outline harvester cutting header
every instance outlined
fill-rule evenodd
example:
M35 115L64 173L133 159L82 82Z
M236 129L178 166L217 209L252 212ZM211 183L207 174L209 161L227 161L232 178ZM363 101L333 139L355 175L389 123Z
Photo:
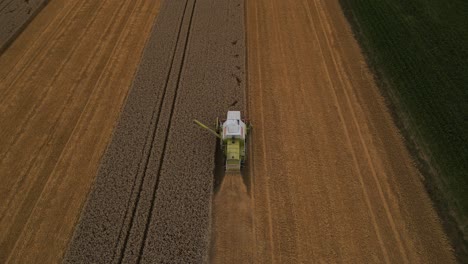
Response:
M226 120L220 120L217 118L214 130L196 120L193 121L201 127L209 131L220 139L220 147L222 148L226 162L226 171L239 171L245 162L246 152L246 139L252 127L248 121L244 119L241 119L241 115L240 111L228 111Z

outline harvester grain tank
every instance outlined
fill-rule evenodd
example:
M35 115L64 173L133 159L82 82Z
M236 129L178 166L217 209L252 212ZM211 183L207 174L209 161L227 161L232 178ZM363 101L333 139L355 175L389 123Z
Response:
M239 171L245 162L246 156L246 140L251 128L250 123L246 120L241 118L241 111L228 111L226 120L216 120L216 126L214 130L196 120L193 121L201 127L206 129L216 136L220 139L220 146L224 153L226 164L226 171Z

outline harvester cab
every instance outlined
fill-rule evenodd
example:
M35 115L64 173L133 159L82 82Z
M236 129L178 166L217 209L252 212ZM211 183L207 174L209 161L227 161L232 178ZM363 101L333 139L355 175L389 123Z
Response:
M240 111L228 111L226 119L222 120L217 119L215 130L211 129L197 120L193 120L199 126L208 130L220 139L220 146L223 151L226 163L226 171L240 171L242 165L244 165L246 157L246 140L251 128L250 124L246 119L241 119L241 115Z

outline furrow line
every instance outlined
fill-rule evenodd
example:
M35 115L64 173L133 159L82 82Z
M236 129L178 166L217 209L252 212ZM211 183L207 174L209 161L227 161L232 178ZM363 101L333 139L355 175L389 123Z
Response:
M176 53L183 25L185 14L187 7L188 2L187 0L184 9L180 23L177 35L176 44L173 49L171 61L164 86L162 98L159 105L157 112L155 107L152 116L153 121L156 115L156 119L154 129L152 129L151 141L149 145L149 151L147 156L143 163L144 163L143 177L142 178L138 189L138 193L133 206L132 215L130 219L130 226L127 230L127 233L125 237L124 244L120 252L119 261L117 262L122 263L129 238L131 231L133 228L135 215L138 207L138 204L140 200L140 196L143 189L143 185L151 155L154 145L156 137L156 133L159 126L159 122L165 99L166 99L168 86L170 77L172 72ZM159 159L161 164L164 156L164 149ZM156 192L157 186L156 184L154 192ZM137 175L140 173L138 171ZM165 149L165 143L164 146Z
M73 25L78 19L80 11L86 3L84 0L82 5L78 6L78 2L65 14L59 17L63 19L56 24L50 23L49 26L53 26L55 27L50 34L43 36L48 39L44 41L42 46L29 56L27 55L23 56L27 61L22 65L20 69L9 71L8 75L1 81L6 83L7 89L2 93L4 93L0 101L0 106L4 105L11 93L16 93L18 92L14 89L18 87L17 83L25 74L29 76L35 76L39 70L43 68L47 60L44 59L51 50L55 50L63 42L59 41L69 32L69 27ZM32 65L39 60L40 61L35 68L31 71ZM35 45L40 40L38 39L31 46ZM76 11L70 16L71 11ZM79 44L74 44L72 49ZM52 46L48 44L52 42ZM48 27L44 30L47 31Z
M140 249L138 257L137 263L140 263L143 254L148 233L149 224L151 223L156 197L156 193L158 188L161 171L164 159L164 153L165 153L168 140L168 137L171 126L172 117L174 112L175 104L177 98L177 94L185 60L185 57L188 45L195 8L196 4L196 0L193 0L192 11L191 13L185 41L185 44L182 57L182 62L180 66L176 86L175 92L172 103L169 120L169 124L166 130L166 134L164 142L163 147L161 158L159 164L157 175L156 185L154 187L150 208L144 231L143 242ZM146 166L146 171L148 168Z
M124 27L126 21L122 18L119 22L121 23L113 23L119 16L125 5L125 2L122 2L122 4L116 12L108 26L102 35L102 38L107 35L113 35L111 32L113 29L120 32L122 32L118 30L120 27ZM61 126L57 125L63 118L66 114L65 110L67 105L70 105L73 100L73 97L81 98L84 96L77 96L77 94L72 93L66 98L67 102L64 107L60 111L60 115L55 121L53 126L54 128L52 132L49 135L48 139L53 137L57 132ZM26 226L30 219L30 216L40 199L39 198L43 193L45 187L50 179L50 175L46 178L41 178L42 181L46 181L41 185L41 189L38 193L33 206L28 215L27 220L24 226ZM107 64L109 60L103 61L90 59L82 72L86 72L88 68L92 68L89 70L92 72L99 72L95 70L98 69L99 64ZM94 59L99 52L99 50L109 42L103 41L99 41L100 44L97 46L93 52L94 56L90 56ZM78 88L78 83L73 86L72 90L74 91ZM94 91L94 88L86 100L87 102ZM51 141L46 140L44 145L41 147L40 151L42 151L42 147ZM61 156L65 148L63 148L58 156ZM25 232L25 229L23 228L19 237ZM100 79L102 72L97 76L97 79ZM93 78L92 78L88 81L91 85ZM18 242L16 240L14 248L16 248ZM131 11L133 11L135 7L133 4ZM55 170L56 163L51 171ZM86 87L92 87L94 86L88 85ZM84 94L83 90L78 92L80 92ZM72 134L73 130L69 133ZM113 51L116 46L114 46ZM85 106L83 104L83 109Z
M21 121L17 127L18 132L16 132L12 144L11 142L5 150L5 146L0 160L0 165L4 161L5 157L11 149L18 142L20 138L26 131L25 126L30 123L31 118L36 114L37 110L42 104L45 98L50 94L53 89L53 83L55 83L60 76L69 61L76 53L81 44L78 44L73 46L69 53L67 53L67 56L62 60L55 73L47 88L39 94L38 99L33 101L25 108L30 110L26 115L26 117L21 117ZM87 23L85 28L82 34L78 38L77 43L82 43L81 39L82 40L94 22L97 17L93 16L89 23ZM3 110L7 111L12 106L3 100L0 102L0 106L5 105ZM37 68L38 70L42 68L42 66L49 59L43 59ZM26 82L26 84L23 83L22 87L29 87L29 83ZM11 87L21 86L15 82ZM104 5L102 4L97 12L102 9ZM4 111L0 111L0 113L6 115ZM7 96L4 96L5 100L8 100ZM19 81L20 77L18 76L17 80ZM19 107L18 109L23 109L23 107ZM33 72L31 76L35 76ZM27 104L23 102L25 106ZM12 138L10 137L4 137L7 138Z
M331 49L332 45L332 42L327 34L325 27L323 23L327 23L328 27L330 28L328 19L321 8L323 4L321 2L318 6L316 1L314 2L317 12L322 30L324 34L326 43L328 44L331 60L338 77L339 82L343 89L347 104L350 110L351 118L353 121L361 146L364 151L364 155L367 160L367 164L370 168L371 174L376 184L379 195L386 213L387 220L389 221L397 246L402 256L404 262L408 264L409 260L402 241L401 236L397 229L397 227L388 202L384 193L381 181L378 177L374 162L369 153L368 147L364 139L362 129L363 125L359 125L358 118L349 94L348 90L353 87L347 81L343 74L336 57L340 57ZM386 187L385 192L389 193L388 187Z
M345 134L348 147L351 153L355 169L359 179L361 185L364 198L371 217L374 230L376 233L382 254L386 263L390 263L390 260L388 252L385 246L379 226L377 222L375 214L372 208L370 197L365 186L361 170L358 163L355 151L353 148L350 135L344 117L336 92L329 70L326 64L326 59L324 53L324 49L320 43L320 39L317 27L314 23L311 12L311 7L307 1L307 9L311 24L314 32L315 38L318 42L320 53L326 74L328 82L332 88L333 95L333 99L337 107L337 111L341 122L342 128Z
M0 160L0 165L4 160L7 155L11 149L20 139L23 134L27 131L25 127L30 124L29 120L36 116L37 109L43 105L43 102L47 96L53 89L53 85L50 86L26 118L21 124L21 129L20 133L16 136L13 142L9 145L7 149L3 154ZM36 153L40 153L45 145L49 142L57 128L56 124L60 121L63 114L64 109L68 106L76 87L77 87L78 83L77 83L69 90L73 91L67 96L66 103L62 107L58 116L53 122L52 129L45 140L44 140ZM61 65L60 72L64 69L68 62L75 54L80 46L81 45L76 45L75 47L66 59L66 61ZM88 69L96 67L97 63L91 59L90 59L86 65L82 70L81 75L85 73ZM25 177L29 174L24 173L13 187L11 193L12 197L15 194L17 189L20 188L20 184L24 176ZM99 51L102 44L97 46L92 52L93 56L90 56L90 58L94 58ZM92 22L91 21L85 32L81 35L80 39L84 37L88 31L91 26ZM60 75L58 74L54 76L52 83L55 83ZM6 208L8 208L13 198L7 197L8 202ZM106 32L111 29L113 24L109 22L109 24L105 31ZM30 163L32 168L35 163ZM1 221L5 214L2 214L2 218L0 220ZM96 16L92 17L96 19ZM105 34L102 35L104 38ZM122 8L122 4L120 8Z

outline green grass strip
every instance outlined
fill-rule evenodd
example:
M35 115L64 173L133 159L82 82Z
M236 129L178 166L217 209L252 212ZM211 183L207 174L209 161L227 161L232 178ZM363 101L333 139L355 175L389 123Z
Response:
M439 0L340 0L344 11L350 21L370 64L380 81L380 87L392 107L410 146L413 152L418 154L417 159L426 165L421 166L432 196L443 219L451 219L456 225L458 234L454 235L449 233L459 258L466 259L466 248L468 233L468 1L464 0L443 1Z

